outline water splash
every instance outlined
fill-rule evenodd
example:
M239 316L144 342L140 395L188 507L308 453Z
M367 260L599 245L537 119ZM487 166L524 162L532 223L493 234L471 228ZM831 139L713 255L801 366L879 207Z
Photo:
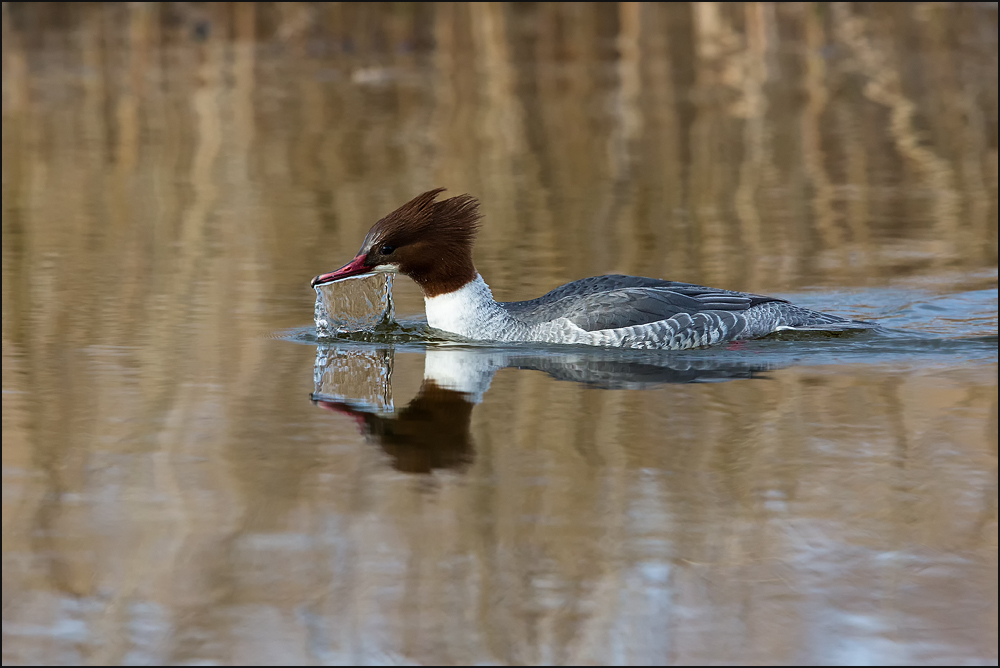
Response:
M315 287L317 295L314 310L314 318L318 337L331 339L341 333L372 332L380 328L392 326L395 322L394 306L391 293L392 283L392 275L379 273L362 275Z

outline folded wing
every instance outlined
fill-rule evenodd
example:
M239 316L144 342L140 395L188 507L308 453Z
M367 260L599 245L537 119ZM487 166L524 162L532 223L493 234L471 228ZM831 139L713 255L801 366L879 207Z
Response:
M669 319L682 314L692 315L700 313L719 311L734 313L741 312L762 303L784 301L769 297L664 280L618 275L594 277L566 284L535 300L502 304L505 308L523 322L531 324L566 318L585 331L617 329L644 325Z

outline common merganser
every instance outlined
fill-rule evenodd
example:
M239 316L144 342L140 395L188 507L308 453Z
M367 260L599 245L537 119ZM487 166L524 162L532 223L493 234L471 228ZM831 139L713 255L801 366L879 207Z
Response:
M567 283L534 300L498 303L472 262L472 249L480 218L478 201L468 193L436 202L443 187L421 194L378 221L368 232L356 257L340 269L313 278L312 287L367 273L402 273L416 282L423 292L428 326L472 340L506 342L533 342L679 350L765 336L778 330L837 331L875 328L875 323L851 320L797 306L777 298L659 279L622 275L596 276Z

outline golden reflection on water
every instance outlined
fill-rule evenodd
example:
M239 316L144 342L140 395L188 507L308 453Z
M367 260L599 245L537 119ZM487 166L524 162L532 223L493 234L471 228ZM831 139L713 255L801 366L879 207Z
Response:
M3 5L3 651L5 663L276 662L995 662L997 655L997 365L836 364L775 370L763 380L611 391L558 381L538 371L501 370L469 419L467 448L430 474L412 475L349 417L322 411L309 402L315 350L268 336L311 321L309 278L349 260L372 221L415 194L439 185L480 197L486 218L475 260L499 299L525 299L572 279L615 270L766 293L821 289L835 292L930 283L932 293L997 288L997 12L995 6L745 4L455 5L20 5ZM423 382L423 355L396 354L392 382L397 409L411 405ZM415 290L398 280L398 312L420 313Z

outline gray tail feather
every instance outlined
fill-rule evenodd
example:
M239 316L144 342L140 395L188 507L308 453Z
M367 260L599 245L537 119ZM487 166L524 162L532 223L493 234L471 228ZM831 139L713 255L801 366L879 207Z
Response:
M845 320L840 321L813 323L791 326L778 326L777 331L826 331L830 332L854 330L866 330L879 328L879 324L867 321Z

